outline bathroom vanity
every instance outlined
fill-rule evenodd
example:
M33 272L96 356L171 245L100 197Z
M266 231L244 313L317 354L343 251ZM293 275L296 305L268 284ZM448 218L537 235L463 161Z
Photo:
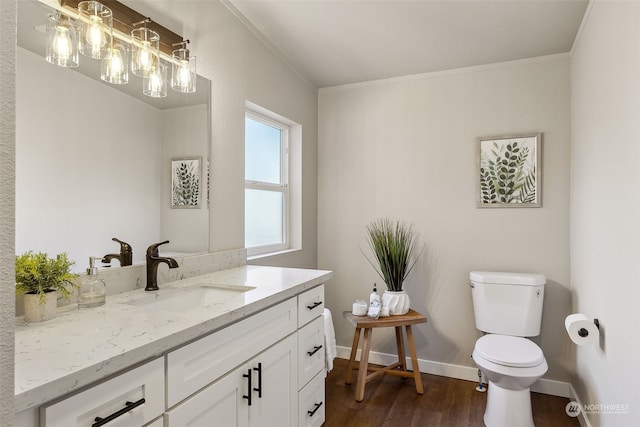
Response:
M324 421L324 282L332 277L329 271L250 266L243 266L165 284L156 292L132 291L108 297L105 306L85 310L69 309L50 322L18 325L16 329L16 427L129 426L171 427L208 425L241 426L275 425L282 426L320 426Z

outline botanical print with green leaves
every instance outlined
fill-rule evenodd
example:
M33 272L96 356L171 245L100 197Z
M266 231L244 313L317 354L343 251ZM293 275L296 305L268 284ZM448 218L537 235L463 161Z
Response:
M537 202L536 185L536 137L531 137L499 140L480 141L480 195L482 204L491 204L508 203L512 204Z
M199 164L198 160L186 160L178 162L174 161L172 200L172 206L198 206L199 202L200 186L200 179Z

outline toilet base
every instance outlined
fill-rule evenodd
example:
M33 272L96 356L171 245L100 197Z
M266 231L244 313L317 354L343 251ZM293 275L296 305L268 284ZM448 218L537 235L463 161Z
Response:
M530 389L516 390L505 389L489 381L489 385L487 395L487 403L484 416L484 422L487 427L534 427L531 404Z

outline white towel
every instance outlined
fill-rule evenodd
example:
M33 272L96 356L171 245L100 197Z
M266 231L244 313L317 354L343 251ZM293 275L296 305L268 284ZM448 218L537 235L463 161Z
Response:
M333 326L332 315L329 309L325 308L323 312L324 322L324 330L325 352L325 359L326 369L325 374L329 372L333 369L333 362L337 354L335 335L334 324Z

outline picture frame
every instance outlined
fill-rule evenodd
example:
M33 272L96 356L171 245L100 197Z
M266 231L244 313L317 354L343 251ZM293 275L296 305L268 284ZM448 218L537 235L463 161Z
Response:
M171 192L170 207L178 209L196 209L201 207L202 193L202 174L201 169L202 161L202 157L179 157L171 159Z
M542 207L542 133L530 133L510 136L484 137L477 139L477 172L477 208L501 208Z

